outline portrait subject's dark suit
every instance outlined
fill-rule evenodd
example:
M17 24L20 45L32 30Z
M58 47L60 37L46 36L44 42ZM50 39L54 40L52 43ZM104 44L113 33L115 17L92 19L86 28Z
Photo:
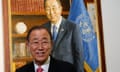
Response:
M72 64L65 62L57 60L56 60L53 58L51 58L49 67L48 72L76 72L75 69ZM30 63L16 70L16 72L35 72L35 70L33 62Z
M77 72L84 72L83 63L84 60L83 55L83 50L80 33L79 28L79 26L69 21L62 17L62 22L59 29L57 36L56 41L55 40L53 46L52 55L53 57L59 60L61 60L74 64L74 65L77 69ZM47 27L51 32L51 26L50 22L47 23L43 25L43 26Z

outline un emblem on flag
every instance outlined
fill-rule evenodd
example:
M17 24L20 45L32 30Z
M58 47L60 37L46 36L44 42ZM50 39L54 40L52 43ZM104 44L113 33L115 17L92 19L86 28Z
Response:
M89 42L95 38L95 35L92 24L91 23L89 16L82 14L80 14L77 18L76 20L80 27L80 31L82 35L82 39L85 41Z

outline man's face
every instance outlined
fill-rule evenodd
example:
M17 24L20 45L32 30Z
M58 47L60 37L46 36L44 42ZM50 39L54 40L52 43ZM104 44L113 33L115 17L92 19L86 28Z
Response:
M39 29L41 30L33 30L30 35L29 40L28 44L27 42L27 47L29 48L32 55L36 62L38 62L38 65L40 63L44 63L47 59L51 51L52 45L52 44L49 33L44 29Z
M56 0L46 0L45 4L45 8L46 14L48 18L52 23L56 23L60 18L62 10L61 4L60 6Z

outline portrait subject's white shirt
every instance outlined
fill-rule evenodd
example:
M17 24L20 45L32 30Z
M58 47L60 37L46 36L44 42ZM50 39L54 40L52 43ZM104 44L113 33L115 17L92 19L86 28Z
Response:
M42 65L41 64L41 68L43 69L43 72L48 72L50 61L50 56L49 56L47 61ZM36 65L34 61L35 72L37 72L37 68L39 67L37 64Z
M57 27L56 32L58 33L60 26L60 25L62 21L62 16L61 16L59 21L55 24L51 24L51 32L53 35L53 26L55 25Z

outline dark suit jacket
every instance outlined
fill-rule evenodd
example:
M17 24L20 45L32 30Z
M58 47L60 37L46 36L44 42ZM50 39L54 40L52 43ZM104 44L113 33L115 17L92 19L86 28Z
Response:
M77 72L84 72L83 63L84 60L83 55L83 49L81 36L80 31L80 29L78 25L71 22L63 18L62 17L62 22L59 29L58 33L57 38L53 45L55 46L53 46L52 55L53 57L59 60L61 60L74 64L77 69ZM50 22L47 23L43 25L43 26L47 27L51 32L51 26Z
M57 60L55 60L55 59L51 57L50 64L48 72L76 72L75 69L72 64L65 62ZM35 72L35 70L33 62L30 63L16 70L16 72Z

